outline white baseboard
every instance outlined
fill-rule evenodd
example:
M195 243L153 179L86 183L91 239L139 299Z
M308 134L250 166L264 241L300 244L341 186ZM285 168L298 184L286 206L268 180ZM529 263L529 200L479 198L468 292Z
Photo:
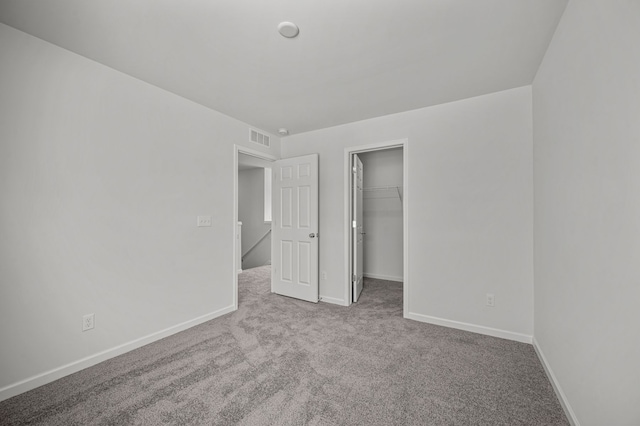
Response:
M341 299L324 296L320 296L320 301L324 302L338 305L343 306L347 306L344 300L345 299Z
M230 306L201 316L134 340L124 344L114 347L37 375L23 380L0 389L0 401L2 401L33 389L97 364L166 337L226 314L235 310L234 306Z
M399 276L392 276L380 274L364 273L364 277L372 278L377 279L391 281L399 282L403 282L403 277Z
M533 337L533 346L538 357L551 383L557 397L570 423L574 426L580 426L580 424L575 413L572 409L556 377L546 359L535 337Z
M532 343L532 336L524 334L498 329L472 324L450 320L419 314L409 312L405 317L406 318L418 321L446 327L453 328L476 333L530 344Z

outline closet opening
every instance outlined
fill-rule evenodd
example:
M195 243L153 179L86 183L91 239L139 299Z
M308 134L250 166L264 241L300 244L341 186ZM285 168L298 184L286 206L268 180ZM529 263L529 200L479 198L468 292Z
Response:
M393 292L402 295L402 310L405 316L407 311L408 291L407 273L408 267L407 216L406 212L407 198L407 140L345 149L345 163L348 175L345 191L347 250L348 275L345 295L348 304L357 303L366 295L368 290L374 292Z

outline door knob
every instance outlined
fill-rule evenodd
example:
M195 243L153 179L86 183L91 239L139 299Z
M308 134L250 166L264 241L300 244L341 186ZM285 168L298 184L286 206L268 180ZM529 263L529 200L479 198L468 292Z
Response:
M316 236L316 234L312 233L310 233L309 236L311 238L315 238Z

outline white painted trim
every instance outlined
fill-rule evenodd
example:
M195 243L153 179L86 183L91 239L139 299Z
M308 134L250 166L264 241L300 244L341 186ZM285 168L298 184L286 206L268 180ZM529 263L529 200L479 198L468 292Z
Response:
M541 349L534 335L533 340L533 347L540 361L560 403L570 423L574 426L580 426L580 424L575 413L571 407L567 398Z
M411 253L409 249L410 232L409 231L409 195L410 191L409 178L409 144L408 139L405 139L403 145L403 231L403 317L406 318L409 313L410 287L409 284L409 269Z
M238 173L239 149L238 145L234 145L233 158L233 235L232 243L233 257L232 267L235 272L233 275L232 290L233 306L236 311L238 308L238 271L242 269L241 258L240 261L240 265L237 265L238 261L238 249L239 251L237 232L238 232L237 225L239 221L238 216L238 204L239 200L238 191Z
M363 273L364 277L383 280L398 282L403 282L403 278L398 276L389 276L387 275L379 274Z
M403 289L403 316L407 319L408 311L408 305L410 284L409 279L409 217L408 213L409 187L409 142L406 138L404 139L382 142L344 148L344 227L344 253L346 265L344 279L345 279L344 294L345 306L350 306L352 302L351 285L351 277L353 273L351 262L351 198L350 194L352 181L351 164L351 158L352 154L395 148L403 148L403 276L401 280L404 282Z
M352 153L349 148L345 148L344 161L343 169L345 174L344 177L344 227L345 267L344 302L346 306L350 306L352 302L351 288L352 282L351 278L353 273L352 270L352 263L351 259L352 247L351 237L352 233L351 226L352 217L351 213L352 203L351 195L352 177Z
M345 151L349 151L351 154L355 153L359 153L368 152L379 150L384 150L392 148L403 148L408 141L409 140L405 138L403 139L394 140L390 141L373 143L356 146L349 147L345 148Z
M272 162L278 159L272 155L243 146L235 144L233 154L233 166L233 216L234 220L233 224L232 245L233 254L234 253L232 265L234 273L233 274L233 287L232 291L233 297L233 304L234 310L238 310L238 275L242 270L242 265L237 265L236 263L237 238L236 238L238 218L238 168L239 154L241 153Z
M319 296L319 301L342 306L347 306L347 305L343 299L334 298L326 296Z
M278 158L270 154L260 151L241 145L235 144L236 152L240 152L244 154L249 155L261 159L272 162L278 160Z
M462 330L495 337L531 344L532 342L532 336L524 334L488 327L467 323L450 320L436 317L413 313L409 312L405 317L406 318L418 321L441 326Z
M236 309L232 306L221 309L184 322L165 329L103 351L23 380L0 389L0 401L4 400L36 388L115 357L146 345L182 331L231 312Z

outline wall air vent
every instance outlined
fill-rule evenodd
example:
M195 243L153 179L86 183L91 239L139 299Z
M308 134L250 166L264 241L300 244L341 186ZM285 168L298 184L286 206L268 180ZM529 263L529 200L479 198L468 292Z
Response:
M253 129L250 129L250 141L267 147L270 147L270 137L267 135L263 133L257 131Z

